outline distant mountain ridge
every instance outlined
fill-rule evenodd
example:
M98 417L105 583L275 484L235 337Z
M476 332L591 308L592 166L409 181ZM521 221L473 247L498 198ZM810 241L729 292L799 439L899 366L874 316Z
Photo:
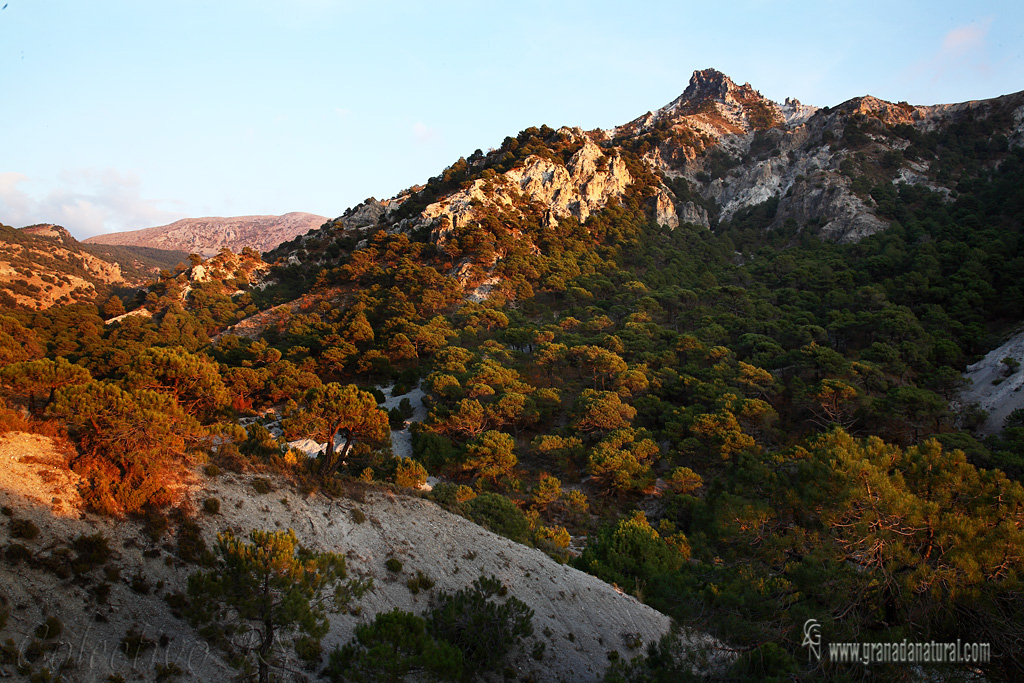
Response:
M311 230L319 228L328 218L303 212L292 212L278 216L258 215L248 216L187 218L165 225L137 230L99 235L85 239L86 244L96 244L137 246L199 254L208 257L216 254L225 247L237 253L248 246L262 253Z

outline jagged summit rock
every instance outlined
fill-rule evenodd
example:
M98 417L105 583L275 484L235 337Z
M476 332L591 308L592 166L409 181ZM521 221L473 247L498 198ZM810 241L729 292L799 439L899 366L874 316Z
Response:
M709 100L713 100L725 104L735 105L754 98L761 98L760 94L747 83L742 86L738 86L727 76L721 72L714 69L695 70L690 81L680 98L685 102L693 102L697 103Z

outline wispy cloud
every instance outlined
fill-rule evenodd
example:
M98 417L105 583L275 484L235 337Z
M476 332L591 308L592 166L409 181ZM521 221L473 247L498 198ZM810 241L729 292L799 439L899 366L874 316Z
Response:
M932 83L958 75L988 76L991 70L988 52L988 35L994 18L990 16L978 21L956 27L945 34L939 47L934 53L919 62L910 70L909 77L915 79L927 79Z
M80 238L108 232L145 228L170 222L184 216L182 212L164 208L175 203L142 198L139 178L132 174L123 174L111 169L78 169L61 173L55 186L38 195L29 194L22 186L38 184L22 173L0 173L0 222L18 227L36 223L53 223L62 225Z
M984 47L986 37L992 22L991 17L980 23L974 23L956 28L948 32L944 38L940 55L948 57L956 57L961 56L973 50Z
M413 136L418 143L424 144L428 144L439 140L441 136L439 130L418 121L413 124L412 129Z

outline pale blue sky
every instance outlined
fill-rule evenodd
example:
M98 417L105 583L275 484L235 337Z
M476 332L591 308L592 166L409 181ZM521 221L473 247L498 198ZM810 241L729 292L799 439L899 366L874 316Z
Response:
M694 69L713 67L779 101L790 95L822 107L864 94L925 105L988 98L1024 89L1024 10L1019 2L730 2L459 2L222 1L0 0L0 93L0 222L17 226L38 222L60 222L78 236L159 225L184 216L266 214L305 211L333 217L370 195L383 198L435 175L460 156L494 146L529 125L612 127L665 104L683 91Z

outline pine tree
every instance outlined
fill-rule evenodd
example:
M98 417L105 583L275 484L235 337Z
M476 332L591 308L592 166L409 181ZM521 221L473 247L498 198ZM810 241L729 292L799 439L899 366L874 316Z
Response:
M212 569L195 573L189 577L187 618L206 636L214 639L227 649L241 655L246 666L256 666L260 683L269 683L271 669L282 665L284 649L297 647L318 653L320 640L328 631L327 610L344 608L369 588L369 584L347 577L344 556L333 553L315 553L301 547L293 530L283 531L251 531L249 543L237 538L229 531L219 535L216 547L217 561Z

